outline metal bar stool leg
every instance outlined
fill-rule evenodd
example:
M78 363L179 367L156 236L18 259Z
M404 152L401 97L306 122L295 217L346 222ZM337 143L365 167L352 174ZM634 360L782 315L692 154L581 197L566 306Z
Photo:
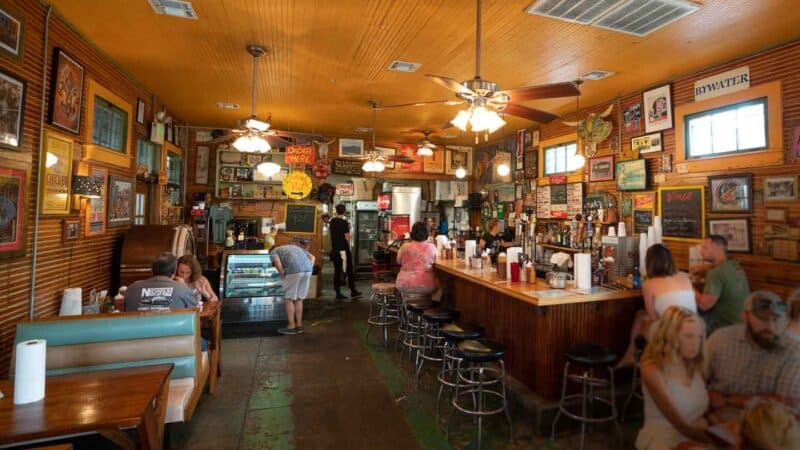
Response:
M565 406L566 391L567 387L569 368L570 364L568 360L565 364L564 371L562 379L562 388L561 397L559 403L559 407L555 417L553 421L551 433L551 440L554 441L555 440L556 428L557 423L561 415L562 411Z

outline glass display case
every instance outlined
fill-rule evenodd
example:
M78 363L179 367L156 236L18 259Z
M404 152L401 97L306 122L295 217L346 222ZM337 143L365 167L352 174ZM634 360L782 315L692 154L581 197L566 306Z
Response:
M222 302L222 318L224 323L273 321L286 319L283 304L283 290L281 280L277 269L273 266L269 250L231 250L223 253L222 264L220 275L220 298Z

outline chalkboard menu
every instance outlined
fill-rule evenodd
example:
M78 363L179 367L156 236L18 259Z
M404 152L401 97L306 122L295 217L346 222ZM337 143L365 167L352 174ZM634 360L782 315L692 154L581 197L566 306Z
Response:
M570 184L538 186L536 193L537 217L545 219L551 218L564 219L570 219L582 212L583 202L583 183L568 183Z
M652 211L636 210L633 212L634 224L634 231L636 234L643 233L647 233L648 227L653 225L653 218Z
M286 232L300 234L316 234L316 229L317 207L313 204L295 203L287 203L285 214Z
M662 235L666 238L670 238L696 240L704 238L705 206L705 186L682 186L680 187L662 187L658 189L659 201L658 200L659 213L662 218Z
M362 168L363 164L363 161L357 160L335 159L333 161L332 170L334 174L340 175L355 176L359 177L363 176L363 172Z

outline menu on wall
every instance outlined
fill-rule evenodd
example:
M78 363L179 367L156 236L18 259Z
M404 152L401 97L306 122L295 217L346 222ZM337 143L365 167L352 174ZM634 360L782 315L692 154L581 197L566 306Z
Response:
M570 184L539 186L536 192L537 218L555 218L566 219L571 218L578 214L582 213L583 203L583 183L568 183Z
M573 183L567 184L567 218L573 218L578 214L582 214L583 208L583 184L579 182L580 183Z
M704 235L704 219L705 205L704 186L683 186L681 187L671 187L659 188L659 212L662 218L662 236L683 239L702 239Z
M550 213L550 186L539 186L536 191L536 204L537 218L551 218Z

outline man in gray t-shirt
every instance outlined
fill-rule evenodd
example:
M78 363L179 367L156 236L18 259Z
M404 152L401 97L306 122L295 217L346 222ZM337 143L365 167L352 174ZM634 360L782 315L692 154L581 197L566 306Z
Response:
M149 279L137 281L127 288L125 295L125 311L150 310L162 310L186 308L192 308L197 305L193 291L183 282L173 280L177 264L177 259L172 253L164 252L154 261L152 266L153 276Z

